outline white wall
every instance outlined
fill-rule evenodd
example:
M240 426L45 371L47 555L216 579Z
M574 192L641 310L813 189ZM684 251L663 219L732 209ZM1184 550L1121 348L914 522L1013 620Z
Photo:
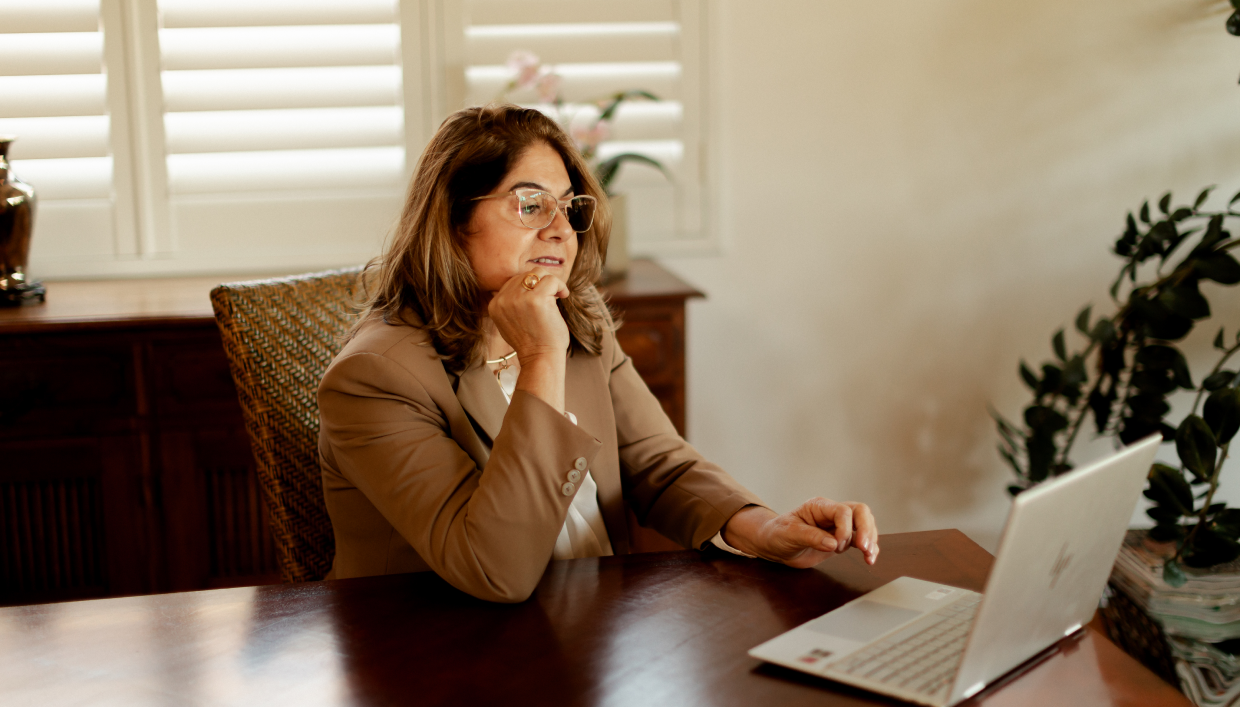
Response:
M663 262L710 295L689 310L689 438L781 511L815 494L870 502L885 533L956 526L992 550L1006 511L1008 473L994 450L996 439L986 405L1016 416L1028 398L1015 373L1021 356L1036 364L1049 356L1049 335L1088 301L1108 311L1106 289L1120 262L1108 250L1127 210L1171 187L1190 200L1200 186L1217 183L1228 198L1240 185L1240 40L1226 35L1222 25L1229 10L1224 0L1044 0L1034 3L957 0L886 4L830 1L752 3L725 0L711 4L711 217L725 244L719 256L668 259ZM1208 291L1224 321L1240 324L1237 290ZM1192 347L1204 356L1211 330Z

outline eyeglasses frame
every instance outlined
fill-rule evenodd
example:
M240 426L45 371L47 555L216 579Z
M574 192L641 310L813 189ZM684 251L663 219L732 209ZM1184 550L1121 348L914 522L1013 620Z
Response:
M588 194L576 195L567 199L560 199L545 190L528 187L518 187L502 193L481 196L470 199L472 201L486 200L510 196L516 196L520 199L519 191L526 191L534 194L543 193L555 200L557 204L556 211L564 216L566 222L573 228L566 210L574 199L587 199L594 204L594 208L597 209L598 199ZM518 222L522 227L534 230L539 230L549 227L555 220L554 214L545 226L539 227L528 226L520 220L520 201L518 201ZM584 229L580 231L573 229L575 233L585 233L593 226L594 214L592 214L590 224Z

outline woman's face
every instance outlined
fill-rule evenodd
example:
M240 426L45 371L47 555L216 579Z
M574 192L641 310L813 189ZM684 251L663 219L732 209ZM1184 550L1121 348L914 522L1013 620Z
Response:
M466 249L481 288L485 292L497 292L511 277L540 268L567 283L577 252L579 239L560 210L552 223L544 229L529 229L520 223L514 196L479 200L471 218L466 236ZM533 144L523 152L492 194L508 194L515 188L535 188L549 193L560 200L574 195L568 174L560 155L548 144L540 141Z

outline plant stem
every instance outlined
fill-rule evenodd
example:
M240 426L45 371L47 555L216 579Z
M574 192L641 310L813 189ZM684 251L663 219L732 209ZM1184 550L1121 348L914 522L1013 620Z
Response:
M1066 461L1069 453L1089 408L1089 400L1096 391L1100 390L1104 377L1100 374L1093 387L1088 394L1082 396L1075 420L1071 426L1069 434L1059 455L1056 466L1063 465ZM1097 340L1091 340L1091 344L1081 355L1082 360L1088 356L1098 344Z
M1230 441L1222 447L1211 479L1207 496L1198 517L1198 522L1178 550L1173 560L1179 560L1185 549L1193 544L1198 533L1204 524L1215 493L1217 489L1222 467L1229 454Z
M1206 377L1213 375L1219 371L1227 360L1238 350L1240 350L1240 341L1230 349L1226 350L1224 354L1210 373ZM1195 415L1199 404L1205 391L1204 385L1198 389L1192 408L1189 415Z

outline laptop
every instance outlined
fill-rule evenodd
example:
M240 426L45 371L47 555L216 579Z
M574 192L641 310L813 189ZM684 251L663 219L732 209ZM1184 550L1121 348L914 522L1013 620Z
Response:
M1075 633L1094 615L1162 436L1155 434L1090 465L1043 483L1015 497L983 594L904 576L748 651L755 658L915 703L943 707L961 702L1062 639Z

